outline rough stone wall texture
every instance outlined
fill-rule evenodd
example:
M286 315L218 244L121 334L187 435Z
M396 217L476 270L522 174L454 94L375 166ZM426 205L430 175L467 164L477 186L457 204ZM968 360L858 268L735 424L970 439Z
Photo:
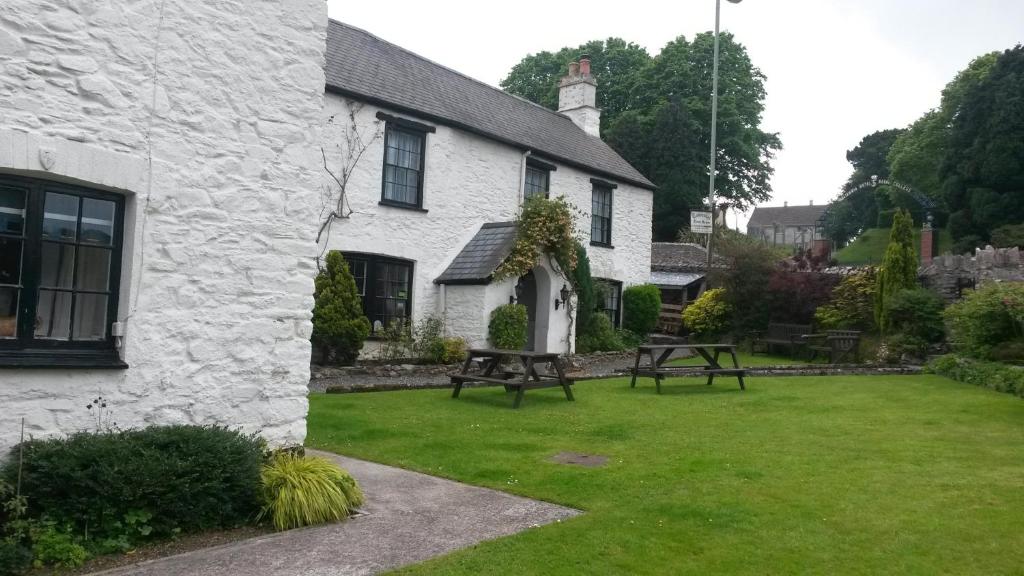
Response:
M450 333L476 343L486 338L486 320L493 306L506 302L513 283L504 289L492 287L487 296L470 295L471 289L449 286L446 293L447 305L442 306L440 287L432 283L484 223L513 220L521 203L521 173L525 151L440 124L427 137L424 180L423 212L379 205L381 197L384 139L384 124L375 118L381 108L328 93L325 106L324 139L328 166L339 176L343 166L353 166L346 191L352 215L332 226L331 236L324 242L328 249L379 254L415 261L412 306L414 322L426 315L445 312ZM614 190L612 248L589 246L592 186L589 173L552 161L558 167L550 176L550 196L563 195L581 211L577 224L580 239L587 248L594 276L622 281L626 286L649 281L653 192L622 183ZM564 308L553 311L554 294L563 286L561 281L551 282L553 293L538 298L552 307L548 346L564 346L568 320L560 321L555 316L565 315ZM357 126L367 147L358 163L347 162L348 132L353 123ZM336 185L328 176L321 184L321 195ZM382 110L390 114L423 121L391 110ZM372 351L372 343L364 352Z
M919 276L926 286L937 292L949 302L958 299L964 289L973 287L989 282L1024 282L1024 261L1018 248L995 248L989 247L976 249L974 256L969 254L961 255L946 254L935 258L928 264L919 268Z
M326 10L324 0L281 0L273 2L180 0L128 0L110 3L79 0L7 0L0 12L0 171L71 181L126 194L125 239L119 316L127 331L122 355L131 368L123 370L0 370L0 401L4 404L0 449L16 442L18 420L24 416L28 434L39 436L90 428L87 400L100 394L108 399L112 417L122 427L162 423L217 423L258 431L274 444L301 443L305 435L315 224L319 207L321 110L323 105ZM39 162L39 149L51 150L57 160L48 171Z

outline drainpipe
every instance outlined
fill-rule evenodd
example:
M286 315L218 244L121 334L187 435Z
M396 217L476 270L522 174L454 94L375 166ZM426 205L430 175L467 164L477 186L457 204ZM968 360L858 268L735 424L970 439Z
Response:
M444 328L445 336L449 336L447 324L446 311L446 285L442 283L443 284L439 284L439 292L438 313L442 320Z
M525 178L527 158L532 154L532 150L525 150L522 155L520 171L520 176L518 190L518 202L521 206L525 199Z

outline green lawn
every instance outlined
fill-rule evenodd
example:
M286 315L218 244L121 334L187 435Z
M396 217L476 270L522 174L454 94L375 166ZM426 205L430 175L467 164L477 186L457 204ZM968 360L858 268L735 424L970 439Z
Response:
M834 257L839 264L844 265L881 264L888 242L890 229L867 229L849 245L835 252ZM950 250L953 241L948 231L940 228L937 235L938 241L938 254ZM915 231L914 243L920 257L920 229Z
M699 379L670 379L659 397L649 379L631 390L625 379L581 382L575 386L577 402L569 404L557 389L528 392L521 410L511 410L511 398L501 388L467 389L457 401L445 390L311 396L308 445L585 509L581 517L489 542L404 570L403 574L759 574L1024 574L1024 402L1017 398L933 376L852 377L748 378L748 391L740 392L733 379L722 378L709 388ZM546 459L562 449L610 456L607 467L588 469L550 463Z

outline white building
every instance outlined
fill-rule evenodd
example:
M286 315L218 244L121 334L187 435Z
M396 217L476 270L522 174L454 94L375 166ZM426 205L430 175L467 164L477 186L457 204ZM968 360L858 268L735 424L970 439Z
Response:
M327 38L327 90L324 126L326 165L341 181L347 179L345 218L336 222L322 248L342 251L352 265L367 316L378 329L399 318L415 321L429 314L445 317L448 333L466 338L471 346L486 346L489 313L515 295L516 279L493 283L490 276L508 253L515 235L513 222L526 195L563 196L580 211L579 234L588 251L593 276L607 281L613 289L604 307L617 322L621 316L619 295L623 286L648 282L650 273L653 185L598 137L599 112L596 106L596 86L586 58L570 65L569 75L560 82L560 112L552 111L472 79L349 25L330 21ZM546 261L521 280L519 302L527 306L531 321L530 346L537 350L565 352L572 348L572 330L566 308L555 302L567 281ZM328 178L325 190L338 185Z
M0 405L0 451L16 443L22 417L28 434L37 436L96 428L90 398L105 397L109 419L122 427L172 423L220 423L260 432L274 444L301 443L305 435L316 224L319 209L326 11L324 0L282 0L244 4L173 0L138 3L6 0L0 13Z

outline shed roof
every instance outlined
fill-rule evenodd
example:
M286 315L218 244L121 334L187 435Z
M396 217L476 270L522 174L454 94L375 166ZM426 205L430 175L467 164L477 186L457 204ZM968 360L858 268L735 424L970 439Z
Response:
M437 284L489 284L494 272L511 252L516 236L517 228L515 222L484 223L480 229L464 247L444 271L433 282Z
M707 265L707 250L698 244L688 243L654 242L652 246L651 257L651 271L690 272L688 271L706 271ZM719 257L715 255L715 266L724 266L724 261Z

